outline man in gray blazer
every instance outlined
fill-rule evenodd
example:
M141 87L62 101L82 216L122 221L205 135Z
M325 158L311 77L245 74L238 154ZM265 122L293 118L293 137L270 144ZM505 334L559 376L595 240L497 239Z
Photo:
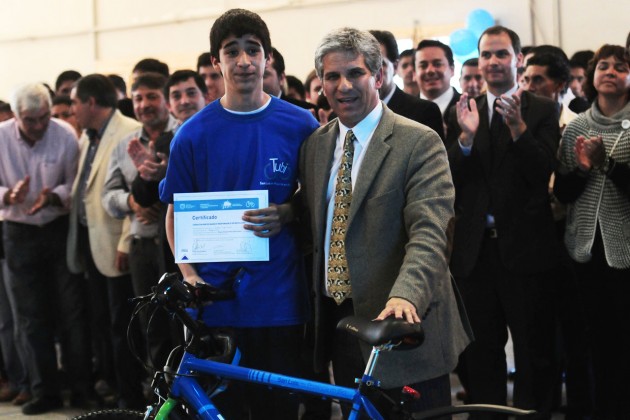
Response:
M426 333L425 344L414 351L382 354L375 373L384 389L395 398L403 385L412 385L424 395L423 404L425 408L450 404L450 388L448 376L457 363L458 356L470 341L470 335L464 328L450 279L447 257L447 226L453 217L454 190L442 141L435 132L422 125L393 113L379 99L378 90L382 82L382 59L379 44L370 33L344 27L325 36L316 51L315 67L323 83L323 91L338 117L312 134L302 146L300 158L301 192L313 238L316 340L315 365L319 369L332 359L335 383L353 387L355 377L361 376L369 349L359 347L358 342L333 329L338 320L349 314L381 319L392 315L413 322L423 322Z

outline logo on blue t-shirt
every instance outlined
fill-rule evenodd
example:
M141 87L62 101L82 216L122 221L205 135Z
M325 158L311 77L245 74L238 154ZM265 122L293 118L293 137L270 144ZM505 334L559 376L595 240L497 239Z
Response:
M266 179L271 180L287 180L291 177L292 173L289 163L281 161L277 158L269 158L270 162L264 167L264 171Z
M270 162L265 165L264 170L264 175L267 181L275 182L282 181L286 181L292 178L292 171L288 162L284 162L277 158L270 158L269 160Z

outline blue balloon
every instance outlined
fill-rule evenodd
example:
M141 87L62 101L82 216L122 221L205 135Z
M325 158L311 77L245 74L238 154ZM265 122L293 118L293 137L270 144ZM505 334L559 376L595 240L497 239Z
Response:
M451 33L450 38L450 45L452 50L454 54L462 56L467 55L474 51L477 46L477 38L473 32L467 29L458 29Z
M467 19L467 28L474 33L478 39L484 31L495 24L495 21L492 15L487 10L483 9L475 9L468 14Z
M478 58L479 55L477 50L475 48L475 50L468 54L464 55L460 55L454 54L454 59L458 62L463 64L463 63L469 59L476 58Z

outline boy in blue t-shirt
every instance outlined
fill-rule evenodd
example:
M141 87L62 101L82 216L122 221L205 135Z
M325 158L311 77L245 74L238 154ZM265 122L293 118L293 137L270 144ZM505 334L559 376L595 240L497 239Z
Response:
M300 145L319 125L309 112L266 94L262 88L263 73L271 51L270 35L266 25L258 15L242 9L232 9L215 21L210 33L212 65L224 75L225 96L213 102L182 125L173 141L166 177L160 186L160 199L169 204L166 221L167 236L173 249L174 228L173 193L250 190L269 190L269 208L243 212L243 220L254 224L246 224L245 228L253 231L256 236L269 238L270 260L265 262L236 262L179 264L185 280L190 283L206 282L218 287L225 287L226 280L241 270L234 287L237 297L230 301L216 302L204 309L203 318L208 325L235 327L244 366L291 375L297 374L303 324L308 316L308 297L302 264L303 259L298 247L290 201L297 188L297 167ZM297 418L297 399L281 391L275 392L244 386L226 395L228 408L249 406L253 418Z

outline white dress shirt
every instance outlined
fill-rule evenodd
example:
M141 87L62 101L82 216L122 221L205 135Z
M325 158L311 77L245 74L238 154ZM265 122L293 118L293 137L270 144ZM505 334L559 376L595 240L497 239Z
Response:
M452 87L448 86L450 87L441 95L434 99L428 99L425 95L421 93L420 96L421 99L429 100L433 102L438 106L443 117L445 117L445 111L448 106L454 95L454 91Z

